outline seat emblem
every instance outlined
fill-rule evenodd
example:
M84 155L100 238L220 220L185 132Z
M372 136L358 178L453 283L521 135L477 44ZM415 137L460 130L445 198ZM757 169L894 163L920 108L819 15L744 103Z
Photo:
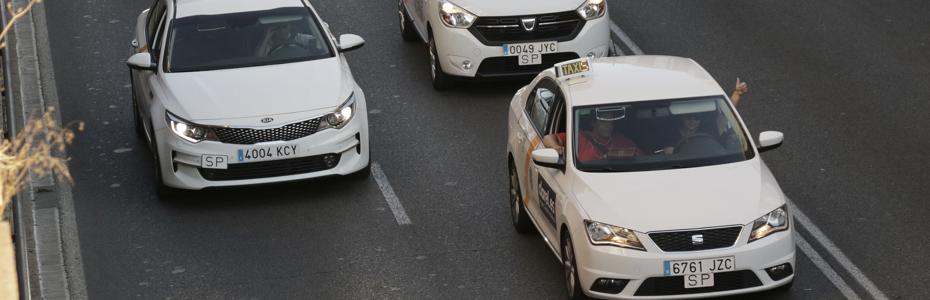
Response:
M698 235L693 235L691 238L691 242L693 246L703 245L704 241L704 238L702 234L696 234Z
M535 17L533 18L525 18L521 19L521 23L522 27L525 31L531 31L535 30L536 24L537 21Z
M274 119L270 117L265 117L267 118L262 118L260 121L263 123L270 123L274 121Z

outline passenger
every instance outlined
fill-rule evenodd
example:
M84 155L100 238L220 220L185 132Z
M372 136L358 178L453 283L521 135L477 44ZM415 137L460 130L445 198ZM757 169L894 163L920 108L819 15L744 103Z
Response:
M595 118L592 125L592 130L588 131L579 131L579 135L577 138L578 144L576 148L578 152L577 156L579 160L584 161L600 160L612 158L629 157L642 154L642 152L634 142L621 133L614 131L614 122L623 118L626 111L621 109L601 110L595 109ZM546 135L543 139L543 146L555 149L560 155L564 155L564 149L566 134L564 132Z
M679 118L680 126L678 130L679 135L679 139L675 146L666 146L661 152L667 154L673 154L676 147L680 147L685 141L695 138L700 135L711 137L723 146L727 148L734 147L735 138L733 129L727 127L728 122L722 113L718 113L716 118L717 124L717 129L716 136L710 136L710 134L700 132L701 120L697 114L687 114L683 115ZM735 108L740 101L742 95L748 92L748 84L737 78L735 86L730 98Z

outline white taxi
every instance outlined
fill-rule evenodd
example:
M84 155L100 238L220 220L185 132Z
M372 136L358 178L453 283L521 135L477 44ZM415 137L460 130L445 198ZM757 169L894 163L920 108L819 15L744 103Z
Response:
M793 228L785 196L758 153L779 147L784 138L780 132L761 132L758 143L749 138L744 124L721 87L700 65L689 59L665 56L629 56L567 61L542 72L529 85L519 90L511 102L508 124L511 217L516 230L526 234L534 226L564 266L564 279L570 298L592 297L609 299L684 298L732 295L790 286L794 279L795 251Z
M152 149L156 183L160 194L185 189L258 184L336 175L367 176L369 164L368 122L364 94L354 80L343 53L361 47L365 41L354 35L341 35L337 41L307 0L156 0L152 7L139 15L128 61L132 84L133 112L137 133L147 141Z
M556 63L581 57L602 57L608 55L610 40L609 19L606 0L545 0L523 1L469 0L399 0L398 11L402 36L406 41L423 41L428 44L432 82L435 88L440 89L448 87L454 77L475 78L489 78L505 76L533 76Z

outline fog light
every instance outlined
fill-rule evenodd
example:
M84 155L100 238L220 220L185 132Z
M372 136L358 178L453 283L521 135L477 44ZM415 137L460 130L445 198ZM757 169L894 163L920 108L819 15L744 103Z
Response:
M596 53L592 52L590 52L586 54L586 57L590 59L594 59L596 57Z
M469 60L464 60L462 63L462 67L464 70L468 70L472 68L472 62Z
M338 156L334 154L326 154L323 158L324 164L325 164L327 168L331 168L335 167L338 162Z
M625 287L630 280L622 279L598 278L594 283L591 288L592 291L596 292L613 294L617 294L621 292Z
M793 274L793 268L789 263L785 263L777 266L771 267L766 269L766 271L773 281L778 281L783 279Z

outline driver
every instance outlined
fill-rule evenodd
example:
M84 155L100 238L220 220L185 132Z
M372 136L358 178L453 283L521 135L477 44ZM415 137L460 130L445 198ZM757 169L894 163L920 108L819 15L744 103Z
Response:
M263 56L272 56L275 52L288 47L298 47L306 49L313 38L313 36L308 34L299 33L290 22L285 24L275 25L269 29L264 42L260 48L258 53Z
M701 119L694 113L683 115L679 118L680 126L678 130L679 136L679 141L676 146L668 146L655 153L673 154L675 151L675 147L681 146L681 143L697 135L708 135L705 133L701 133L699 130L701 126ZM726 119L722 114L718 114L716 119L717 125L717 130L715 139L722 145L727 148L737 147L739 145L734 145L734 141L733 137L735 133L732 128L728 128ZM737 78L735 87L731 95L730 99L734 107L738 106L742 95L748 92L748 84Z
M579 160L584 161L599 160L620 157L629 157L642 154L642 152L634 142L621 133L614 131L614 125L615 121L625 118L625 107L618 108L601 108L595 109L595 118L592 125L592 131L579 131L577 150L577 156ZM543 145L546 147L556 149L560 155L564 155L566 134L563 132L546 135L543 139Z

